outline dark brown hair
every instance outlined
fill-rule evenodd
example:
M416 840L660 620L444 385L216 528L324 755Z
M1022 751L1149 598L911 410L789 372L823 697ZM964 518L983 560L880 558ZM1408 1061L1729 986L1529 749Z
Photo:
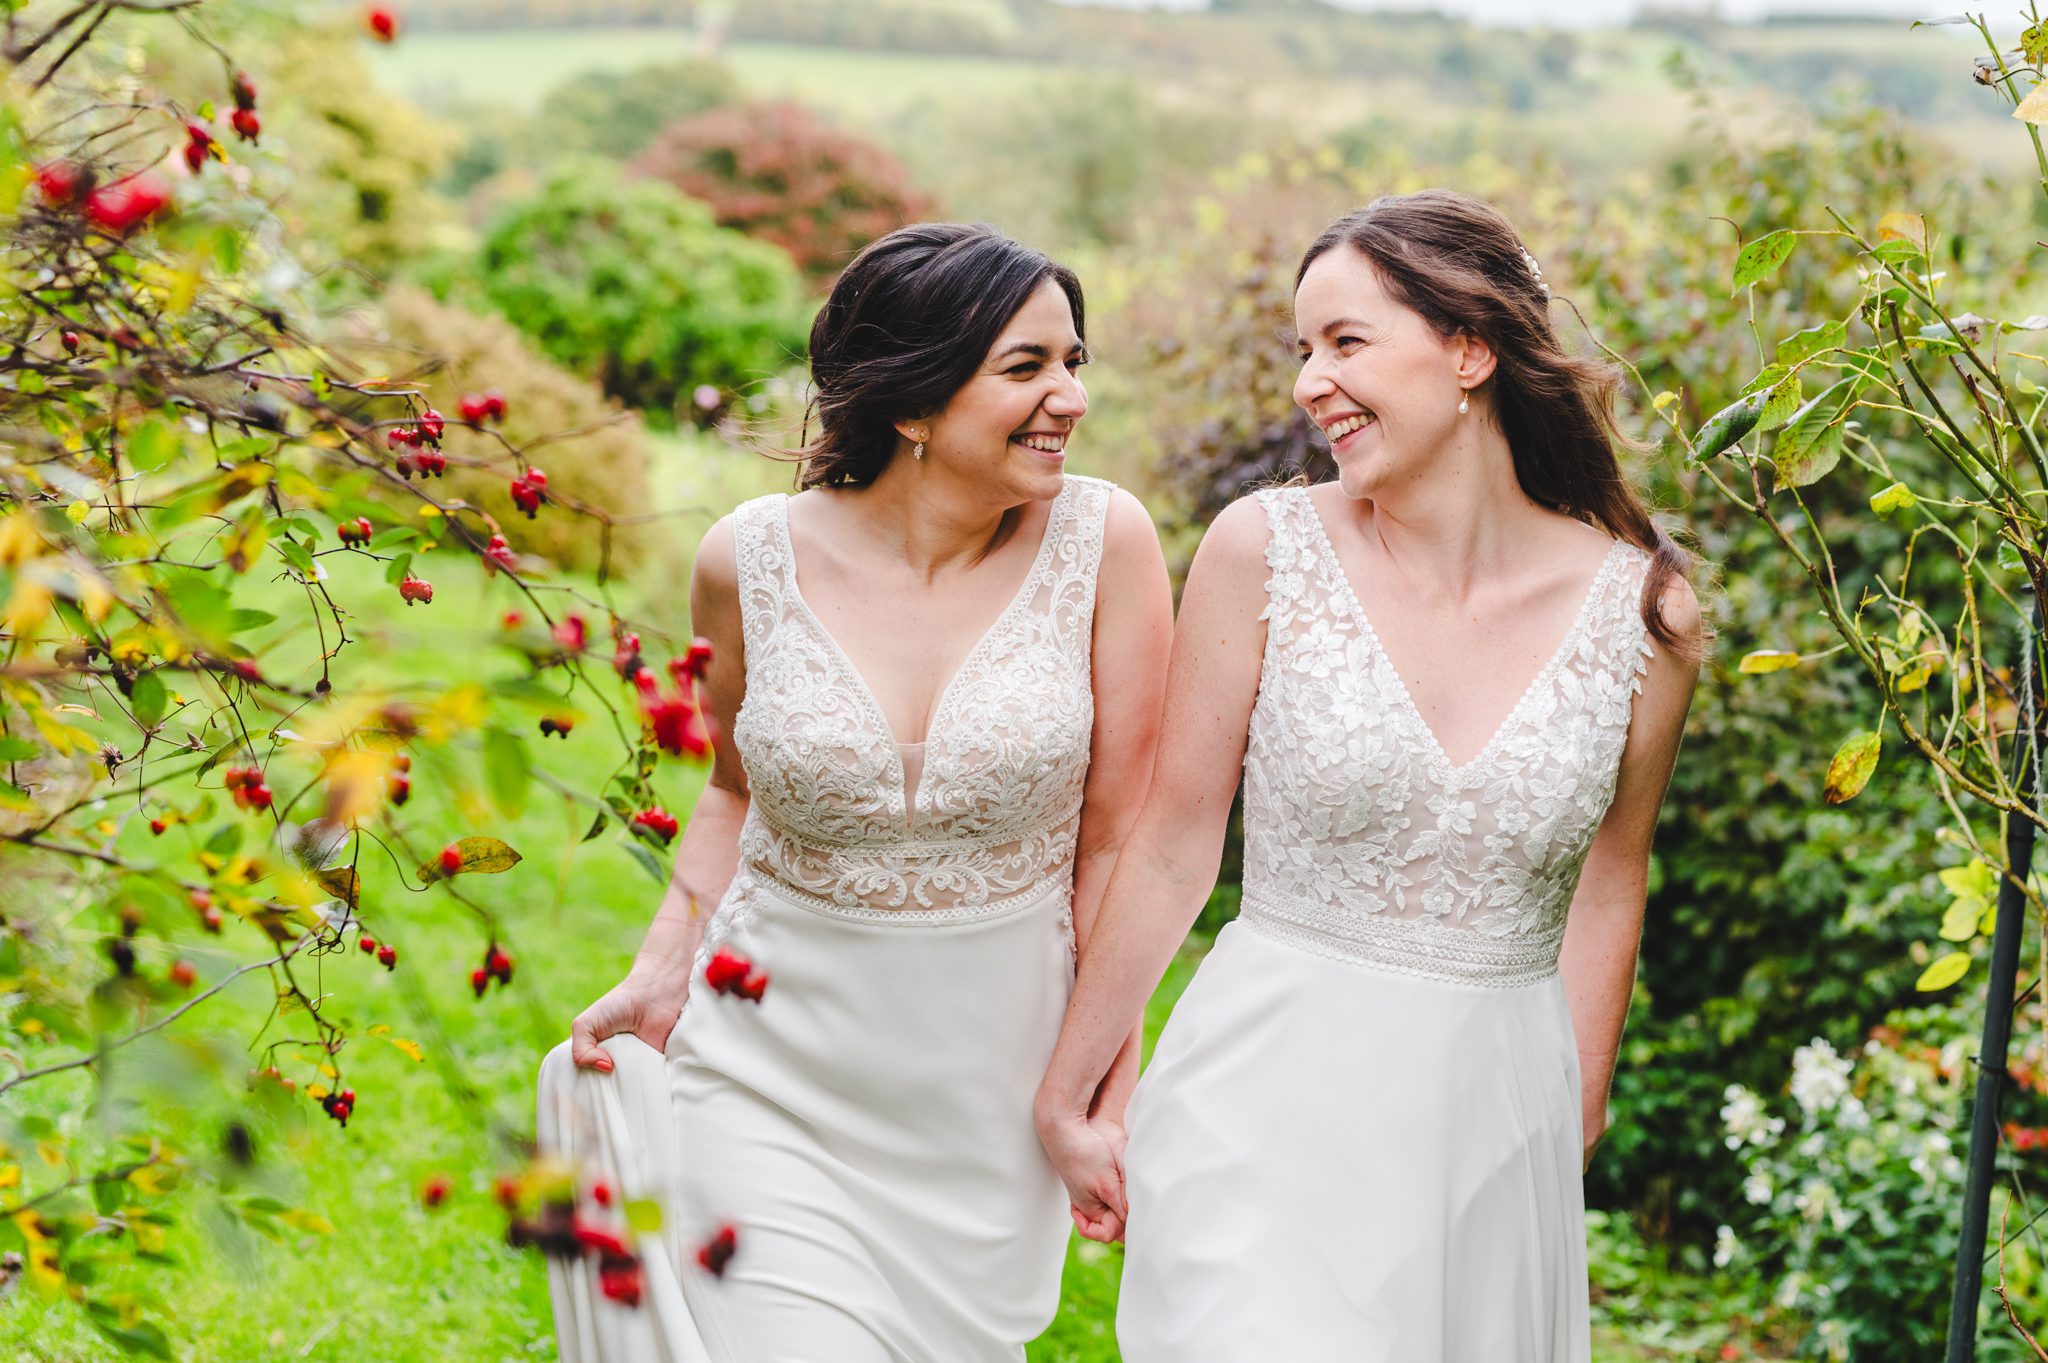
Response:
M1641 611L1653 637L1675 654L1696 660L1698 644L1678 636L1663 616L1663 593L1674 578L1690 577L1694 558L1659 527L1620 467L1615 447L1632 445L1615 421L1614 398L1620 376L1614 365L1565 351L1548 315L1549 297L1535 263L1508 220L1489 204L1463 193L1436 189L1379 198L1334 223L1307 249L1297 273L1296 286L1315 260L1337 247L1350 246L1369 258L1391 295L1421 316L1441 338L1470 334L1489 345L1497 361L1486 388L1510 449L1518 483L1531 500L1594 524L1654 555L1642 596Z
M1073 272L984 224L935 223L903 227L873 242L842 272L812 326L809 351L814 407L822 431L802 448L801 486L867 486L896 454L899 438L894 422L934 414L971 378L1008 322L1047 279L1057 284L1070 302L1076 333L1085 341L1085 307L1080 283Z

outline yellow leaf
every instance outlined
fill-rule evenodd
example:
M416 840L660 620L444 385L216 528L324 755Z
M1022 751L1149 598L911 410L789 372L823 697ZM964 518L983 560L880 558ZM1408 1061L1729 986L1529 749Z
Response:
M1664 412L1676 404L1679 400L1679 394L1673 391L1665 390L1657 394L1653 401L1654 410L1660 413Z
M1945 940L1958 943L1972 940L1977 934L1979 921L1984 907L1984 901L1976 898L1960 898L1951 903L1945 914L1938 935Z
M390 1044L417 1062L423 1061L423 1049L415 1042L408 1039L393 1036L387 1038Z
M147 1253L162 1253L166 1239L164 1228L155 1222L138 1218L130 1220L129 1227L135 1238L138 1248Z
M45 1140L37 1143L37 1151L45 1164L53 1168L63 1167L64 1157L62 1146L53 1142Z
M1924 218L1919 214L1895 211L1884 214L1880 219L1877 226L1878 241L1904 240L1924 247L1927 237L1927 228Z
M1800 653L1778 650L1760 650L1749 653L1742 658L1738 666L1739 673L1751 675L1769 673L1797 666L1802 661Z
M14 1164L0 1165L0 1190L20 1186L22 1179L22 1172L19 1165Z
M2036 124L2048 123L2048 81L2036 85L2011 113L2013 118Z
M338 1070L330 1063L323 1062L318 1068L318 1072L329 1078L338 1080L339 1076Z
M1944 661L1940 654L1929 652L1915 655L1902 661L1894 673L1894 690L1899 693L1908 693L1923 689Z
M327 1096L332 1091L324 1085L316 1084L307 1084L303 1090L308 1099L318 1100Z
M1831 760L1824 783L1824 801L1831 805L1844 803L1853 798L1866 786L1875 768L1881 749L1881 738L1876 732L1864 731L1853 735L1843 743Z
M299 1229L322 1234L332 1234L334 1230L332 1223L320 1215L296 1208L291 1208L280 1214L279 1219Z
M418 514L423 518L430 519L439 518L443 514L440 508L432 504L423 504L419 509Z
M1969 971L1971 957L1965 952L1952 952L1931 963L1916 982L1916 991L1931 992L1944 989L1956 983Z
M130 1172L127 1179L143 1192L153 1195L161 1195L177 1185L180 1175L176 1168L163 1165L146 1165Z

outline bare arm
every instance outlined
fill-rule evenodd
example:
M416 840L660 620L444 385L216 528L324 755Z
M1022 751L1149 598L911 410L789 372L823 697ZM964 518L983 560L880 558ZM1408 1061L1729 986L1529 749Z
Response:
M576 1064L609 1070L611 1060L597 1043L619 1033L634 1033L661 1051L687 997L693 960L708 916L738 871L740 827L750 801L745 773L730 739L731 722L744 698L745 667L733 535L729 520L721 520L708 532L698 551L691 587L692 625L714 649L698 693L714 743L713 770L677 846L674 868L656 914L625 980L579 1015L572 1027L572 1057Z
M1124 1207L1112 1149L1103 1134L1088 1127L1091 1099L1213 886L1242 762L1264 644L1265 524L1259 507L1241 502L1226 510L1210 528L1191 569L1175 631L1157 761L1143 808L1114 868L1054 1054L1034 1106L1041 1137L1067 1182L1082 1233L1101 1240L1120 1236Z
M1580 1056L1585 1163L1606 1130L1608 1093L1633 989L1647 890L1648 866L1657 815L1673 769L1698 672L1698 667L1659 648L1650 662L1633 714L1612 802L1591 847L1569 911L1560 967L1567 994ZM1681 581L1666 592L1665 615L1682 636L1699 637L1700 611L1692 590Z
M1095 715L1090 765L1079 829L1073 905L1076 945L1085 956L1110 875L1135 821L1151 777L1159 735L1161 702L1172 637L1172 595L1155 527L1139 500L1119 489L1108 510L1092 640ZM1097 1100L1097 1108L1119 1120L1141 1058L1142 1030L1134 1027Z

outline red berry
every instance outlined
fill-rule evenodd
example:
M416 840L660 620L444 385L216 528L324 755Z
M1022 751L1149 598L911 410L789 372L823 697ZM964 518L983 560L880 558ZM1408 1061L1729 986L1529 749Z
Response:
M424 449L414 456L416 464L424 476L440 476L444 474L447 466L446 455L436 450Z
M222 931L223 918L219 909L210 905L202 910L201 917L203 926L211 933L218 934Z
M438 855L438 866L443 876L453 876L462 870L462 852L456 844L450 844L442 849Z
M95 226L112 235L123 235L169 206L171 196L168 185L152 172L146 172L94 189L88 197L85 212Z
M187 141L182 150L184 160L193 174L198 174L209 157L215 140L210 130L199 122L188 122L185 126Z
M607 1256L601 1261L598 1274L600 1289L605 1297L628 1307L637 1307L642 1299L644 1284L642 1268L639 1260L631 1256Z
M746 976L744 980L734 987L735 994L757 1004L761 1002L769 983L769 977L766 971L756 970Z
M245 72L236 72L232 80L232 96L237 109L253 109L257 101L257 92L252 80Z
M737 1244L736 1228L730 1225L720 1228L713 1237L700 1248L698 1258L700 1265L715 1276L721 1277L736 1252Z
M572 1224L572 1233L577 1241L589 1249L596 1250L601 1254L623 1257L629 1253L624 1243L616 1235L578 1217Z
M488 975L499 980L501 984L510 985L513 971L513 959L500 948L493 946L488 952L484 968Z
M600 1207L609 1207L612 1202L612 1191L607 1183L600 1181L592 1185L591 1194L593 1199Z
M399 593L408 605L416 603L431 603L433 596L433 589L430 583L409 573L399 583Z
M374 954L377 949L377 944L374 938L367 933L360 933L359 938L359 946L361 951L366 954Z
M520 1195L519 1181L511 1175L500 1175L494 1182L494 1199L507 1210L516 1210Z
M681 673L694 681L701 681L713 656L713 649L710 641L701 635L692 640L687 652L681 662Z
M643 665L641 657L641 640L638 633L620 633L616 639L613 666L623 680L631 681Z
M420 1202L429 1210L439 1208L447 1199L451 1190L451 1183L446 1175L436 1174L427 1178L420 1187Z
M705 973L706 984L716 992L725 993L741 983L753 969L749 960L721 947L707 962Z
M188 960L179 959L173 963L169 970L169 979L181 988L189 989L196 983L197 977L196 969Z
M539 724L540 732L545 736L559 736L566 739L574 728L576 722L573 716L564 714L543 717Z
M582 654L588 647L588 626L580 615L570 614L554 626L552 633L555 640L563 649L576 654Z
M36 168L35 177L38 190L45 202L53 207L62 207L71 203L88 181L87 173L76 163L63 160L42 163Z
M427 440L437 443L442 439L445 429L445 416L432 408L427 408L422 411L419 420L420 429Z
M516 570L517 564L516 556L502 534L492 534L483 551L483 557L500 569L509 572Z
M541 482L535 482L526 474L511 481L509 489L511 498L516 507L530 518L536 518L537 510L544 498L544 476Z
M641 811L635 815L632 822L637 827L647 830L665 844L673 840L679 831L679 823L673 814L658 806Z
M166 830L168 826L164 820L159 818L152 818L148 825L153 835L161 836Z
M502 617L501 626L504 630L514 630L523 624L523 615L517 611L509 611Z
M67 329L61 332L60 341L67 354L76 354L80 347L80 337L76 331Z
M379 5L370 7L366 13L366 22L370 32L378 40L387 43L394 41L398 31L398 19L394 12L387 7Z
M359 517L352 521L343 521L337 524L336 531L337 536L343 545L349 546L367 543L373 532L373 526L367 518Z
M476 997L481 999L488 988L490 977L484 969L480 967L473 970L470 975L470 983Z
M395 946L387 943L378 948L376 955L379 963L388 969L394 969L398 955Z
M489 413L490 407L486 398L480 394L464 394L460 399L458 405L458 413L463 421L473 426L482 422Z
M494 389L486 392L483 396L484 413L493 421L502 422L506 416L507 408L506 401L500 392Z
M257 113L251 108L239 108L230 116L230 123L237 135L246 141L255 142L259 137L261 130L261 122Z
M253 786L244 787L238 794L245 807L251 810L269 809L273 802L273 794L267 784L259 783Z
M393 773L387 777L386 789L387 797L394 806L403 806L410 799L411 783L408 777L401 773Z

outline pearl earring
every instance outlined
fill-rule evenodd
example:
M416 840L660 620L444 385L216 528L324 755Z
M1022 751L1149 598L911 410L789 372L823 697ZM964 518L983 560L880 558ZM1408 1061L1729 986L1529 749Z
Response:
M1469 398L1461 391L1461 397L1457 410L1461 415L1469 412Z

